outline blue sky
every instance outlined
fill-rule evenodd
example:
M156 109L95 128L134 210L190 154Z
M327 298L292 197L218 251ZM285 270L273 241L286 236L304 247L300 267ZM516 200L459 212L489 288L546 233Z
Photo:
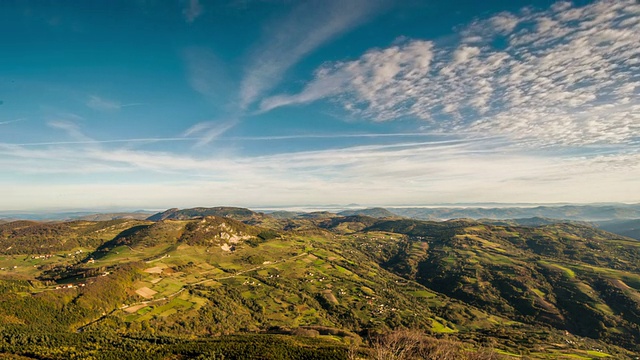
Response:
M635 0L574 2L379 0L108 1L6 1L0 4L0 160L0 211L75 208L154 208L229 205L253 207L332 204L397 205L485 202L575 203L640 201L640 24L640 4Z

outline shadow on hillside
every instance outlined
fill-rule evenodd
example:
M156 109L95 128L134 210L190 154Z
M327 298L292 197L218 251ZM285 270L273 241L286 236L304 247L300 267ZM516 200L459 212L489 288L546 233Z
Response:
M112 239L104 243L97 248L94 252L91 257L96 260L101 258L108 254L110 250L118 246L126 245L130 245L131 237L140 231L144 230L150 227L152 225L138 225L131 228L125 230L121 232Z

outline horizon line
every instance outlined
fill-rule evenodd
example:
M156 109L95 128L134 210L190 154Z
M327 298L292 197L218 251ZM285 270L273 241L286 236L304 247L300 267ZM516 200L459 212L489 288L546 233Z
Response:
M481 208L485 209L493 207L494 208L510 208L540 206L607 206L614 205L631 206L640 205L640 201L632 202L592 202L588 203L568 202L542 202L538 203L520 202L474 202L468 203L460 202L452 203L412 204L379 205L373 204L322 204L290 205L264 205L252 206L230 205L221 205L178 207L142 207L136 208L115 206L111 207L87 208L53 208L14 210L0 210L0 216L4 215L21 214L38 214L73 213L77 212L98 214L120 212L145 212L164 211L175 208L182 210L186 209L223 207L242 208L259 211L262 210L282 210L298 208L319 209L361 209L384 208Z

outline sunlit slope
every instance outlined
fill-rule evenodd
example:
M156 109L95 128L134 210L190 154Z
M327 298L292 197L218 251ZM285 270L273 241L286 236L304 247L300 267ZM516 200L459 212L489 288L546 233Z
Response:
M128 230L137 226L152 223L145 221L126 219L101 222L97 221L87 221L53 222L43 223L31 221L18 221L0 224L0 250L2 254L46 254L58 251L70 250L78 247L85 248L94 248Z

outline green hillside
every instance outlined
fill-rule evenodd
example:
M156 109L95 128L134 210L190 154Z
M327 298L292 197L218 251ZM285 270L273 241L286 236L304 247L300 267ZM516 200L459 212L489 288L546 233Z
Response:
M42 223L31 221L18 221L0 224L0 248L4 254L42 254L79 248L95 248L103 243L116 237L122 232L145 223L144 221L126 219L102 222L88 221L81 221Z
M434 223L416 223L414 227L401 223L388 223L376 224L375 229L387 228L410 235L382 264L391 270L437 291L496 314L531 324L548 325L580 335L634 347L639 342L640 278L638 271L640 245L635 241L585 227L565 224L550 225L536 228L491 226L462 222ZM422 236L417 234L437 234L434 236Z
M82 358L104 354L104 358L136 358L132 354L146 353L147 358L186 358L226 353L225 358L243 358L241 354L268 350L277 358L303 358L334 359L375 358L397 344L412 348L417 359L449 348L459 358L493 359L503 357L588 359L597 358L631 358L640 343L640 242L577 224L559 223L534 227L483 224L472 220L433 222L402 219L380 220L365 216L315 216L305 219L278 219L254 213L241 222L229 216L203 216L195 212L186 218L145 221L128 220L54 223L16 222L0 225L0 326L4 335L0 340L0 352L45 358ZM114 350L120 347L132 350L128 355Z

